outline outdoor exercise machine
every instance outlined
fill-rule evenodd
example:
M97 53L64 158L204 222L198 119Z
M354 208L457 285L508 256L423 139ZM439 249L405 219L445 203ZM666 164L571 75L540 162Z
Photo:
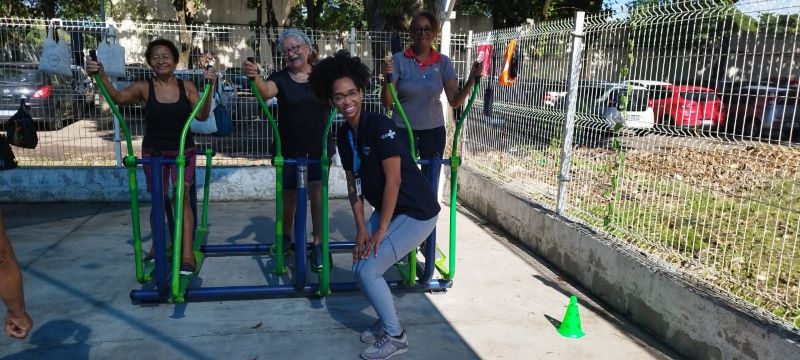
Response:
M153 153L149 159L138 159L133 149L131 134L122 115L101 80L98 73L93 78L125 135L127 154L123 159L123 164L127 169L131 207L131 214L136 278L139 283L145 284L155 280L155 290L135 290L130 294L133 300L155 299L176 302L183 302L183 293L188 286L191 277L199 273L205 256L200 250L200 245L206 241L208 233L208 202L212 160L214 154L211 149L206 149L206 164L204 197L200 224L194 233L193 242L193 251L196 261L196 269L193 275L180 275L180 263L183 223L184 183L186 162L184 148L191 122L210 93L211 89L209 84L205 84L201 98L191 112L182 130L179 153L174 159L164 158L157 152ZM150 219L152 229L154 261L145 263L142 253L138 195L138 185L136 175L137 165L150 165L152 170L152 191L153 195ZM173 213L168 194L163 195L162 165L177 164L176 206ZM166 241L165 214L173 231L172 258L172 267L168 269ZM196 187L194 183L189 190L190 201L196 225L197 212ZM89 55L96 61L96 54L93 49Z
M442 282L447 281L450 288L455 274L456 244L457 233L456 220L456 208L458 185L458 170L461 164L461 159L459 155L459 138L463 124L470 111L479 89L480 82L476 81L467 104L456 122L451 150L451 158L447 159L443 158L439 155L426 159L420 159L414 140L413 130L399 99L390 75L388 81L388 86L394 105L394 109L398 112L404 123L412 156L419 165L428 165L428 172L427 176L435 193L438 192L439 174L443 165L449 165L451 170L450 187L449 241L448 256L444 254L436 245L437 232L436 227L426 240L424 249L426 262L423 271L423 275L417 279L416 271L418 267L416 254L416 250L412 250L408 255L408 263L395 265L404 276L406 285L413 284L415 280L419 283L426 283L430 284L434 281ZM433 264L442 277L442 280L433 280ZM392 49L396 53L402 49Z
M243 244L207 245L208 231L208 207L213 151L206 149L205 181L201 220L193 241L193 250L197 263L196 271L190 275L180 275L180 261L183 217L184 185L186 162L183 148L193 119L210 92L209 84L205 85L200 100L191 113L182 129L179 155L173 159L165 158L156 153L146 160L135 158L130 133L120 112L100 80L99 75L95 75L95 81L124 132L127 145L127 154L122 161L128 173L137 281L142 284L154 282L154 288L131 290L130 297L136 303L148 303L250 299L300 295L328 296L334 291L357 291L356 282L331 283L332 251L352 251L355 242L329 242L329 193L330 157L327 151L328 134L336 117L335 109L328 117L323 137L323 151L320 159L298 158L283 158L280 131L269 109L251 79L251 87L274 133L276 151L273 157L276 177L276 206L275 241L271 244ZM279 275L287 273L283 243L283 204L282 200L283 170L288 163L297 166L296 212L294 225L295 253L292 283L252 286L190 287L191 279L199 274L205 257L212 254L220 255L267 254L274 258L274 273ZM443 164L451 166L450 246L448 257L440 252L437 257L435 229L427 240L425 258L434 260L425 262L422 276L417 277L416 251L411 252L406 263L396 264L403 280L389 282L389 287L395 289L443 291L452 286L455 268L456 214L457 176L460 159L457 154L460 130L478 91L477 82L467 105L456 125L451 158L415 159L420 164L428 164L432 189L438 189L438 174ZM153 196L151 217L153 236L154 261L145 264L142 255L136 172L136 166L150 164L153 179L161 179L162 165L177 164L176 209L170 209L168 196ZM307 241L306 223L307 217L307 168L316 165L322 168L322 226L321 233L322 267L319 271L319 284L307 283L306 249ZM164 214L172 228L171 269L167 261L168 254ZM153 194L163 194L162 181L153 181L152 188ZM196 217L196 186L189 191L194 213ZM433 279L434 268L441 274L441 278ZM398 109L403 110L393 90ZM412 152L416 154L411 137Z

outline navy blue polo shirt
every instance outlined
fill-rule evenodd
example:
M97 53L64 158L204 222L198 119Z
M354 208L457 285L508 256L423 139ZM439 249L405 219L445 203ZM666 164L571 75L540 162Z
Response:
M393 156L401 156L401 182L395 211L392 217L403 214L418 220L429 220L439 213L440 207L430 183L415 163L406 144L401 138L405 133L401 132L389 118L380 114L362 111L357 134L351 134L351 128L346 122L340 127L337 138L338 149L344 170L355 173L354 168L354 150L349 139L354 139L359 159L359 167L357 175L361 180L362 194L370 204L379 211L383 208L382 203L384 193L385 181L382 165L382 161Z

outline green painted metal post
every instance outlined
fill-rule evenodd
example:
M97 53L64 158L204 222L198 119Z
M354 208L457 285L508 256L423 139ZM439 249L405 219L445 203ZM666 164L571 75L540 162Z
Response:
M330 260L329 235L329 182L330 162L328 154L328 134L337 113L335 107L331 112L326 124L323 134L322 154L320 159L322 179L321 190L321 213L322 217L321 232L321 243L323 267L320 276L320 283L317 295L323 297L330 295L330 269L332 265Z
M171 300L176 303L184 303L184 296L185 286L181 286L180 266L181 258L182 232L184 205L184 185L186 161L185 154L185 142L191 126L192 121L210 93L210 85L206 84L200 99L190 114L185 123L182 130L179 148L179 153L175 160L177 169L177 180L176 199L174 209L175 226L173 239L172 266L172 284L171 289L172 296ZM188 281L183 282L188 284Z
M266 116L273 131L275 138L275 146L276 152L273 159L276 175L276 227L275 231L276 235L275 246L275 274L282 274L286 272L283 249L283 190L283 174L284 160L282 154L282 148L280 132L276 123L268 107L255 84L255 80L251 79L250 82L251 89L255 96L262 110Z
M144 272L143 259L141 245L141 235L138 198L138 187L136 177L136 159L132 143L130 132L122 115L104 85L99 73L94 75L93 79L101 94L109 105L119 124L125 135L127 154L123 159L123 163L126 168L129 182L129 190L131 206L131 213L134 253L136 276L137 282L143 284L150 281L150 277Z
M461 160L458 154L458 142L461 130L464 122L471 109L479 89L479 81L476 81L470 98L460 118L456 123L456 127L453 140L451 154L451 178L450 215L449 223L450 227L449 238L449 260L448 269L442 274L446 280L452 280L455 274L456 258L456 237L457 233L456 220L456 215L457 195L458 185L457 181L458 177L458 170L461 164Z

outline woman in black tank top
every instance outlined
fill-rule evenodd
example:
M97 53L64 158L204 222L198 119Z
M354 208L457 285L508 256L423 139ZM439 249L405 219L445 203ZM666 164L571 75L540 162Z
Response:
M322 138L324 130L327 110L325 105L319 101L311 89L308 79L315 57L311 41L305 33L297 29L287 29L278 37L278 49L282 52L285 68L271 75L264 81L258 74L258 65L246 60L242 66L242 73L255 80L256 88L264 99L278 97L278 125L282 141L283 156L287 158L306 157L319 159L322 152ZM308 195L311 205L313 246L311 250L312 267L316 270L322 269L321 248L321 166L312 164L308 169ZM292 231L295 214L297 178L295 164L284 165L283 182L283 219L284 249L288 248ZM333 154L336 148L329 146L329 153Z
M116 90L104 73L102 65L89 58L86 59L86 71L91 76L99 72L103 83L114 102L118 105L144 104L145 134L142 145L143 158L149 157L151 152L158 151L165 157L174 157L178 155L181 131L192 110L200 100L200 95L197 89L191 82L177 79L174 74L179 57L178 49L170 40L158 39L148 44L145 56L153 71L152 79L137 82L122 90ZM192 244L194 228L194 218L189 202L188 190L194 182L195 162L196 154L193 137L189 133L184 151L186 157L185 188L183 209L184 213L182 248L181 273L186 275L195 271L196 261L192 252ZM165 192L168 187L168 182L171 174L174 189L178 170L174 166L165 166L164 172ZM211 97L208 97L195 116L202 121L208 118L211 108ZM204 75L211 83L212 89L216 84L217 74L214 68L204 69ZM149 167L144 167L149 191L151 191L152 180ZM204 55L200 60L201 64L208 63L213 59L208 55ZM151 251L147 259L153 259Z

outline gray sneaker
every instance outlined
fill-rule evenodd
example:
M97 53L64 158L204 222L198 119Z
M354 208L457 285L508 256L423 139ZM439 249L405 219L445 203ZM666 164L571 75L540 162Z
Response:
M361 357L366 360L377 360L388 359L396 355L405 354L408 350L408 341L405 330L399 337L395 337L385 334L377 339L377 341L361 353Z
M385 332L383 328L383 323L378 319L371 327L363 331L360 336L360 341L364 343L371 344L375 343L377 339L383 336Z

